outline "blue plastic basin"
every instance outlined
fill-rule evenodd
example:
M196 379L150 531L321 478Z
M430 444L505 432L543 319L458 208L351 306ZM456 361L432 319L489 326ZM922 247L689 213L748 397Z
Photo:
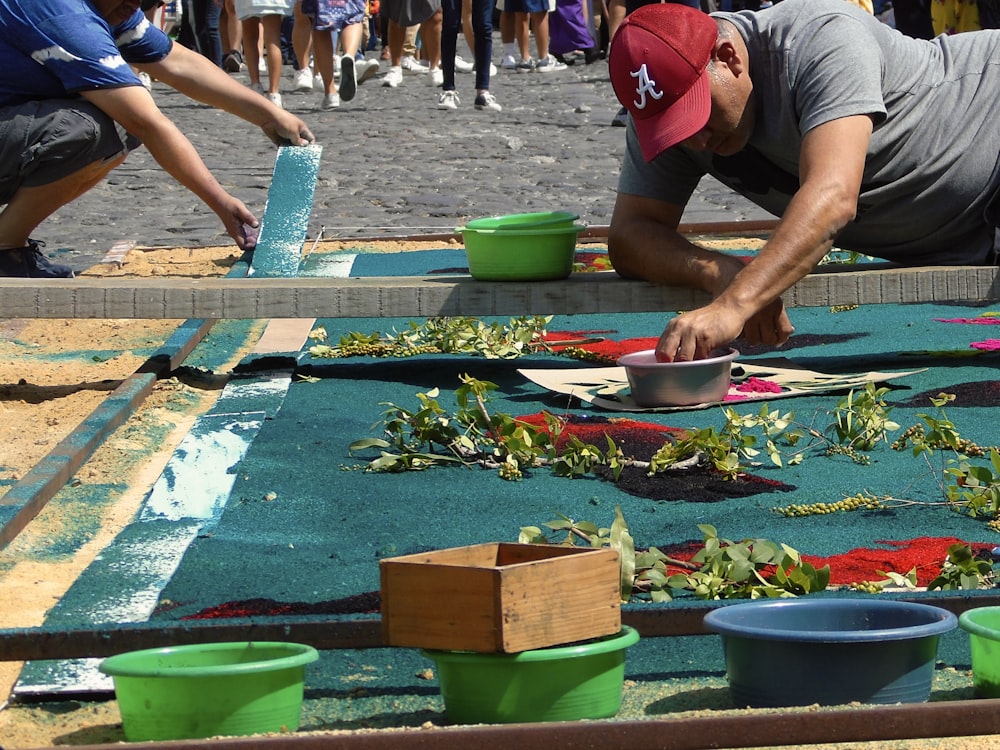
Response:
M731 695L736 705L758 707L843 704L853 702L881 704L925 702L929 697L939 636L958 627L956 615L938 607L902 601L865 599L818 599L802 598L748 602L722 607L708 613L703 620L707 629L721 634Z

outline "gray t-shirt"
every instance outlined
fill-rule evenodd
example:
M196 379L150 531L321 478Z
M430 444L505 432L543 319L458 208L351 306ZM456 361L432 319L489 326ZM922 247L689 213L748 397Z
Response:
M856 219L837 238L838 246L909 265L987 263L994 242L994 228L983 214L999 180L997 163L1000 152L1000 119L993 111L1000 99L1000 31L971 32L924 41L903 36L846 0L784 0L766 11L713 14L733 22L747 43L758 120L746 149L728 158L674 146L650 163L644 162L633 127L629 127L619 191L684 206L706 172L779 217L798 188L799 156L803 134L823 123L850 115L868 114L876 124L867 156Z

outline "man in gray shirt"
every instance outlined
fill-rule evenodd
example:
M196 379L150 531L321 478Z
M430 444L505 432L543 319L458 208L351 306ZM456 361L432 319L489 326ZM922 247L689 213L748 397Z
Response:
M781 345L793 331L779 296L814 268L836 241L837 246L906 265L995 263L995 228L1000 221L998 160L1000 127L993 109L1000 100L1000 32L979 32L922 40L906 37L845 0L786 0L765 11L706 14L680 5L648 5L629 15L615 36L609 62L615 93L630 113L627 148L608 240L612 262L621 276L701 289L713 295L711 304L670 320L656 348L662 361L702 358L741 335L753 343ZM676 231L687 200L706 173L782 218L764 247L750 263L693 245Z

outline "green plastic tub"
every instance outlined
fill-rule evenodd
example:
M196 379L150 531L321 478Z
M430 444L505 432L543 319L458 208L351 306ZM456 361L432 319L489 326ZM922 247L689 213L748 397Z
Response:
M101 672L112 676L126 739L130 741L196 739L228 735L246 735L268 732L294 731L298 728L303 697L305 665L318 659L318 651L307 645L272 642L241 642L189 645L129 652L107 658L100 665Z
M625 671L625 650L640 640L637 631L625 625L619 634L576 644L526 651L516 654L445 651L422 651L435 663L446 714L454 722L464 724L561 721L606 718L616 715L620 709Z
M579 218L578 214L565 211L550 211L548 212L537 212L512 214L475 219L467 222L466 228L476 230L502 230L525 229L558 228L567 228L573 225Z
M1000 606L989 606L967 610L959 616L959 626L969 634L973 677L974 692L977 697L986 698L1000 698Z
M474 279L487 281L536 281L564 279L572 273L578 234L586 228L583 224L571 224L565 227L528 229L490 230L461 229L468 261L469 271Z

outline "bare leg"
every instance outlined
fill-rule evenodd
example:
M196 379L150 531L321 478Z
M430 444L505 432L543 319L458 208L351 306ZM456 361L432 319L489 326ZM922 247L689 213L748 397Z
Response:
M292 45L297 61L299 71L309 67L312 42L312 20L301 12L301 0L295 3L294 24L292 34Z
M439 8L435 13L421 24L420 31L423 55L428 60L430 68L436 68L440 65L441 53L441 34L443 22L443 11Z
M390 57L390 63L392 67L400 67L403 54L403 49L406 32L406 28L401 26L390 18L388 28L388 38Z
M243 34L242 31L242 26L236 14L234 4L234 0L225 0L221 9L220 30L222 37L223 45L225 52L236 51L241 51Z
M333 37L332 31L328 30L324 31L316 30L313 34L314 62L315 70L321 77L324 83L324 93L328 95L336 93L337 89L334 78L334 67L333 60L334 56Z
M522 12L516 12L514 24L515 37L522 62L530 59L530 14Z
M268 93L275 94L279 92L282 69L281 36L282 15L270 14L262 17L265 60L267 64L269 85L268 86Z
M260 19L255 17L241 21L244 43L244 54L251 85L260 85L260 78L259 64L260 58Z
M548 11L543 11L530 14L535 38L538 59L543 60L549 55L549 36Z
M22 187L16 191L0 214L0 249L19 248L26 246L29 237L42 222L60 208L85 193L105 178L108 173L126 159L124 154L109 160L97 162L75 173L54 182L42 186Z

